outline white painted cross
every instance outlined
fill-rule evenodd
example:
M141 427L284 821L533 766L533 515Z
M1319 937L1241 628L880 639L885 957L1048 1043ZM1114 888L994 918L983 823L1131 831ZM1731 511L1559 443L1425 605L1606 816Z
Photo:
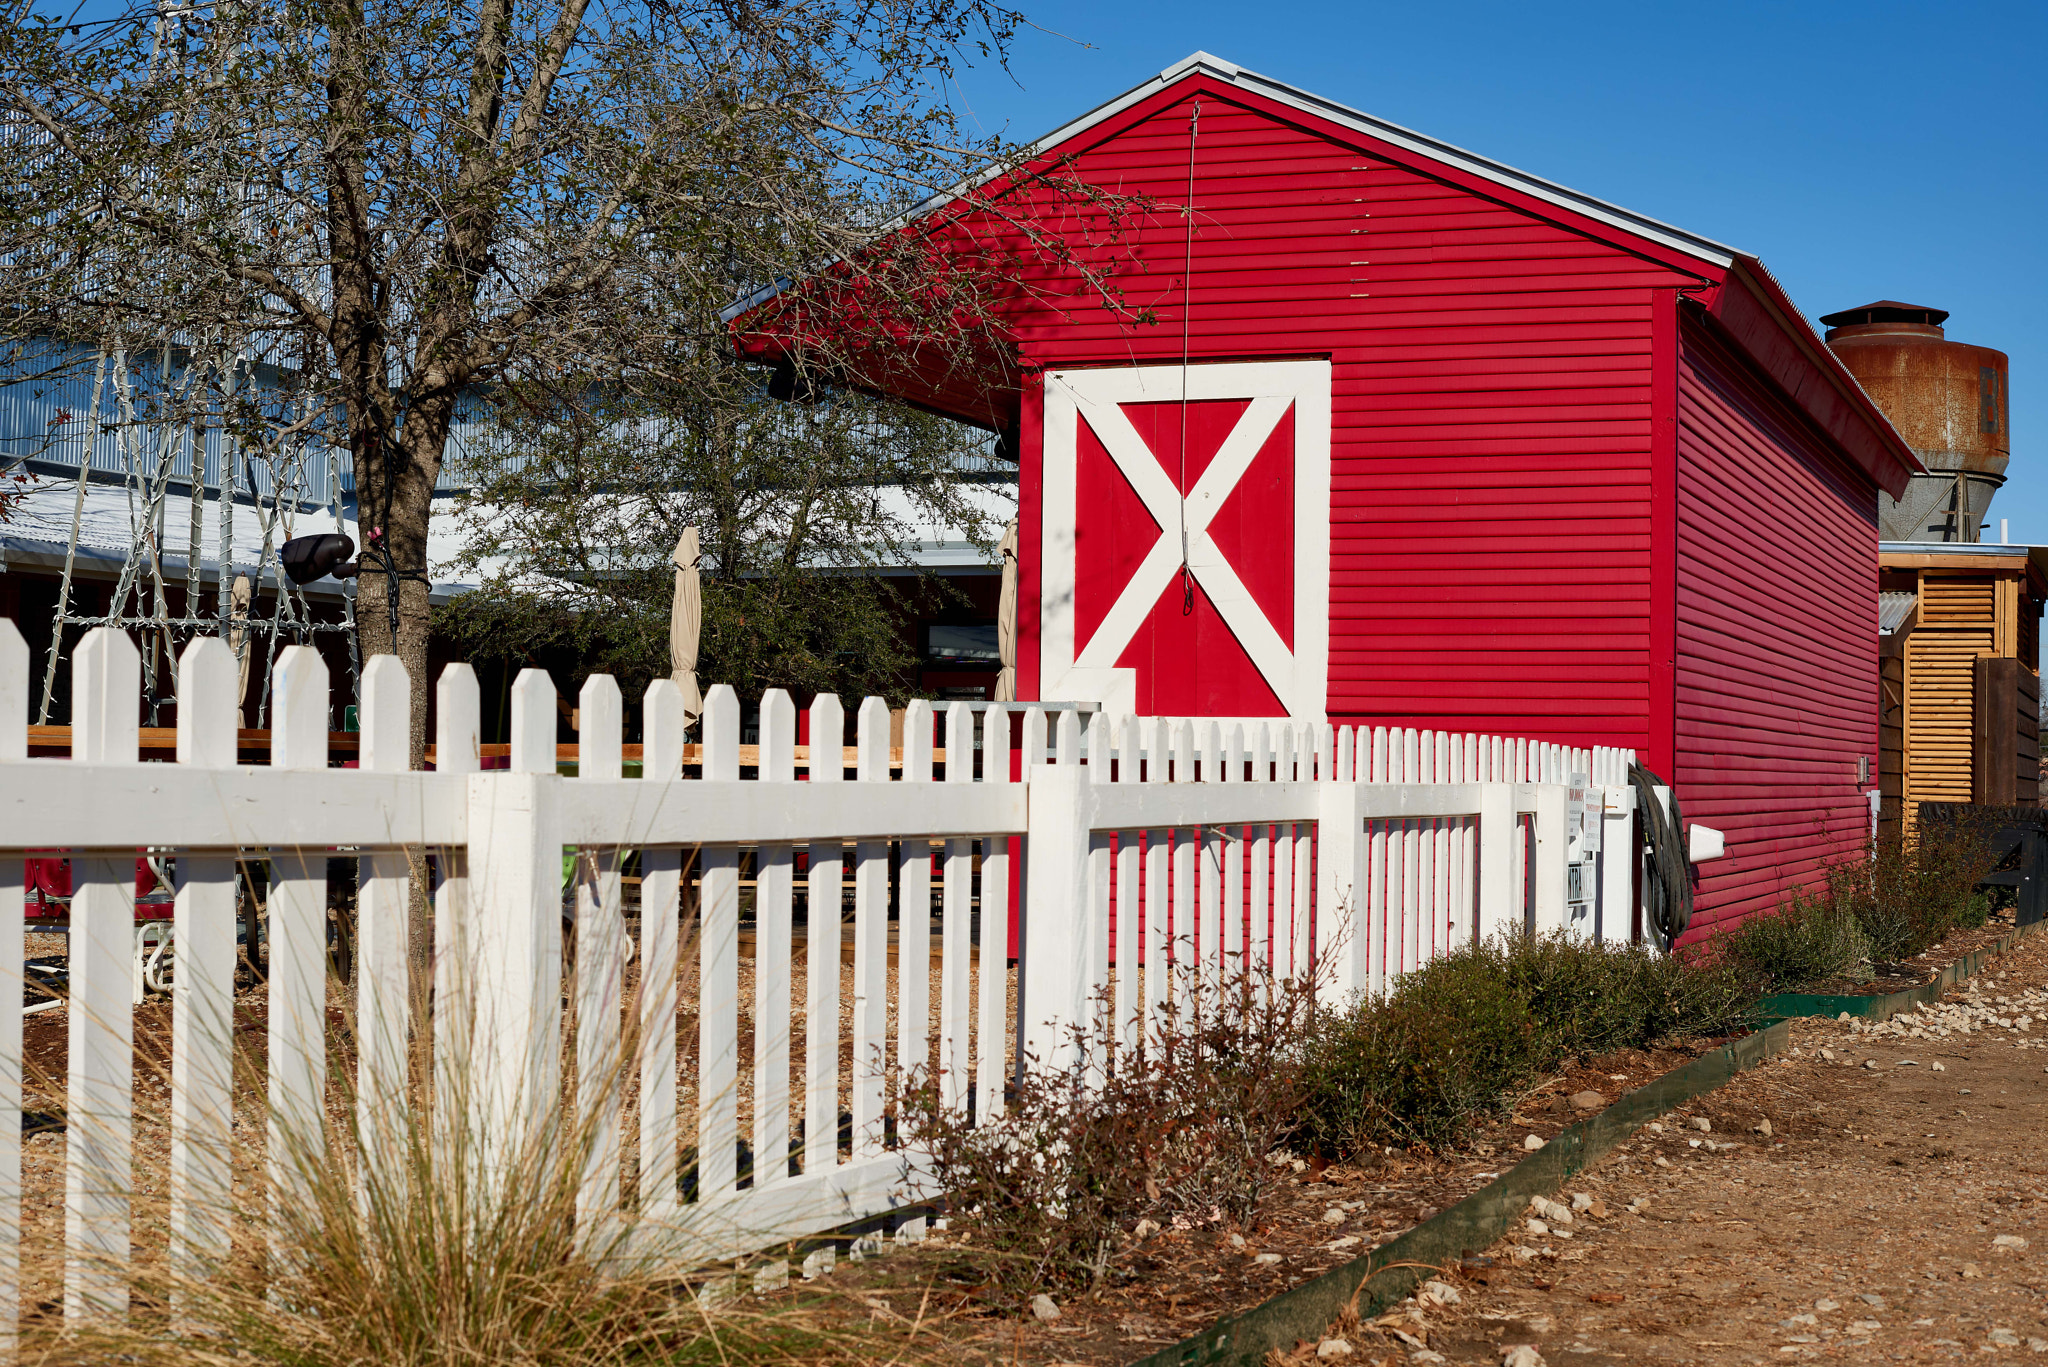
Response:
M1115 665L1181 567L1183 515L1190 571L1290 716L1321 721L1326 710L1328 637L1330 366L1325 360L1049 371L1045 386L1040 637L1041 697L1050 700L1093 700L1119 711L1136 711L1136 670ZM1294 412L1293 644L1293 648L1208 533L1211 523L1290 409ZM1161 531L1087 642L1076 641L1079 424L1085 420ZM1182 401L1185 374L1187 401L1250 400L1248 406L1181 504L1177 484L1131 423L1123 405Z

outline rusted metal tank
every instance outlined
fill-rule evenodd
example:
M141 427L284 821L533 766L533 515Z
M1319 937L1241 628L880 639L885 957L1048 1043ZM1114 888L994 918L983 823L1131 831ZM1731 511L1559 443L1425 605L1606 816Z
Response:
M1993 494L2004 482L2010 452L2006 355L1998 350L1947 340L1942 324L1950 314L1943 310L1891 301L1881 301L1824 316L1826 341L1919 456L1929 473L1916 477L1899 501L1879 494L1880 527L1885 540L1977 541Z

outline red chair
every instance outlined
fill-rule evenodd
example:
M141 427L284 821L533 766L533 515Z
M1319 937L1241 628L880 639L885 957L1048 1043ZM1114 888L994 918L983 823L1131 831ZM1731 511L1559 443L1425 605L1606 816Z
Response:
M68 908L73 894L71 865L69 859L56 857L32 858L25 860L25 892L33 894L36 905L27 912L26 920L68 921ZM161 876L158 864L145 854L135 860L135 899L137 920L162 920L162 911L174 900L167 876Z

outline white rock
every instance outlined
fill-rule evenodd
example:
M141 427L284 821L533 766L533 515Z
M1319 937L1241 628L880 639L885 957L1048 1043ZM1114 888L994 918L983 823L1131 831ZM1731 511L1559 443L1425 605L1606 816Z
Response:
M1531 1218L1525 1221L1525 1231L1538 1237L1548 1235L1551 1231L1547 1223L1540 1219Z
M1353 1347L1347 1340L1340 1338L1324 1339L1318 1346L1315 1356L1320 1360L1329 1360L1348 1357L1354 1352Z
M1895 1066L1900 1067L1915 1067L1919 1066L1917 1060L1907 1059L1897 1061Z
M1422 1367L1439 1367L1443 1364L1447 1364L1448 1360L1442 1355L1430 1350L1423 1349L1412 1352L1409 1361Z
M1253 1259L1256 1264L1269 1266L1278 1264L1284 1261L1283 1256L1275 1253L1260 1253Z
M2022 1341L2020 1337L2008 1328L1998 1327L1987 1331L1987 1342L2002 1347L2016 1347L2021 1345Z
M1883 1327L1879 1321L1866 1319L1851 1322L1849 1326L1850 1332L1864 1334L1874 1333Z
M1774 1132L1772 1124L1768 1119L1764 1119L1752 1128L1754 1132L1768 1138L1773 1136Z
M2013 1252L2023 1252L2029 1247L2029 1241L2024 1237L2015 1235L2006 1234L1996 1236L1993 1241L1993 1248Z
M1161 1226L1156 1222L1148 1218L1141 1218L1134 1227L1134 1235L1141 1240L1159 1232Z
M1823 1297L1815 1302L1814 1309L1824 1313L1839 1309L1839 1304L1832 1299Z
M1594 1199L1590 1193L1582 1192L1572 1193L1571 1200L1571 1209L1575 1212L1583 1212L1591 1209L1594 1203Z
M1835 1061L1835 1056L1832 1050L1826 1048L1822 1048L1819 1053L1823 1059L1830 1062Z
M1441 1305L1453 1305L1461 1303L1462 1297L1458 1289L1438 1279L1431 1279L1424 1282L1417 1294L1418 1300Z
M1342 1223L1346 1217L1345 1212L1339 1208L1334 1206L1326 1209L1321 1218L1323 1223L1334 1225Z
M2048 1339L2030 1337L2027 1341L2027 1346L2032 1353L2048 1353Z
M1945 1065L1938 1061L1931 1063L1931 1070L1935 1072L1946 1072Z
M1061 1319L1061 1311L1050 1296L1042 1292L1033 1297L1030 1306L1033 1316L1044 1323Z
M1875 1310L1882 1311L1886 1309L1886 1303L1882 1296L1872 1293L1859 1293L1857 1298L1870 1306Z
M1712 1131L1712 1124L1709 1118L1701 1116L1691 1118L1690 1125L1694 1130L1704 1133Z
M1502 1351L1502 1367L1547 1367L1546 1361L1534 1346L1525 1344L1504 1347Z
M1800 1326L1812 1327L1818 1324L1817 1316L1810 1313L1803 1313L1794 1315L1780 1322L1782 1327L1789 1328Z
M1669 1161L1660 1155L1654 1158L1653 1162L1655 1166L1666 1168L1672 1167Z
M1665 1128L1661 1122L1652 1121L1648 1124L1647 1129L1652 1132L1660 1134L1663 1133ZM2048 1069L2043 1070L2048 1072Z
M1523 1143L1523 1150L1533 1152L1539 1150L1544 1146L1544 1141L1538 1136L1532 1133L1527 1136Z
M1343 1251L1362 1242L1362 1237L1353 1235L1339 1238L1323 1246L1330 1251Z
M1867 1069L1875 1069L1879 1066L1876 1060L1865 1060L1864 1067Z

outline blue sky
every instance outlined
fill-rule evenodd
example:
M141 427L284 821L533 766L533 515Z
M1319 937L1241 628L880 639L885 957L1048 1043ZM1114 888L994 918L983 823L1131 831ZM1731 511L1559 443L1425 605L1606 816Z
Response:
M1029 141L1198 49L1760 256L1810 318L1884 297L1949 309L1948 335L2010 354L2013 465L1989 516L2010 519L2012 540L2048 541L2048 164L2048 4L1852 3L1677 5L1490 3L1368 5L1042 0L1014 52L1010 75L985 67L962 76L959 105L982 129Z

